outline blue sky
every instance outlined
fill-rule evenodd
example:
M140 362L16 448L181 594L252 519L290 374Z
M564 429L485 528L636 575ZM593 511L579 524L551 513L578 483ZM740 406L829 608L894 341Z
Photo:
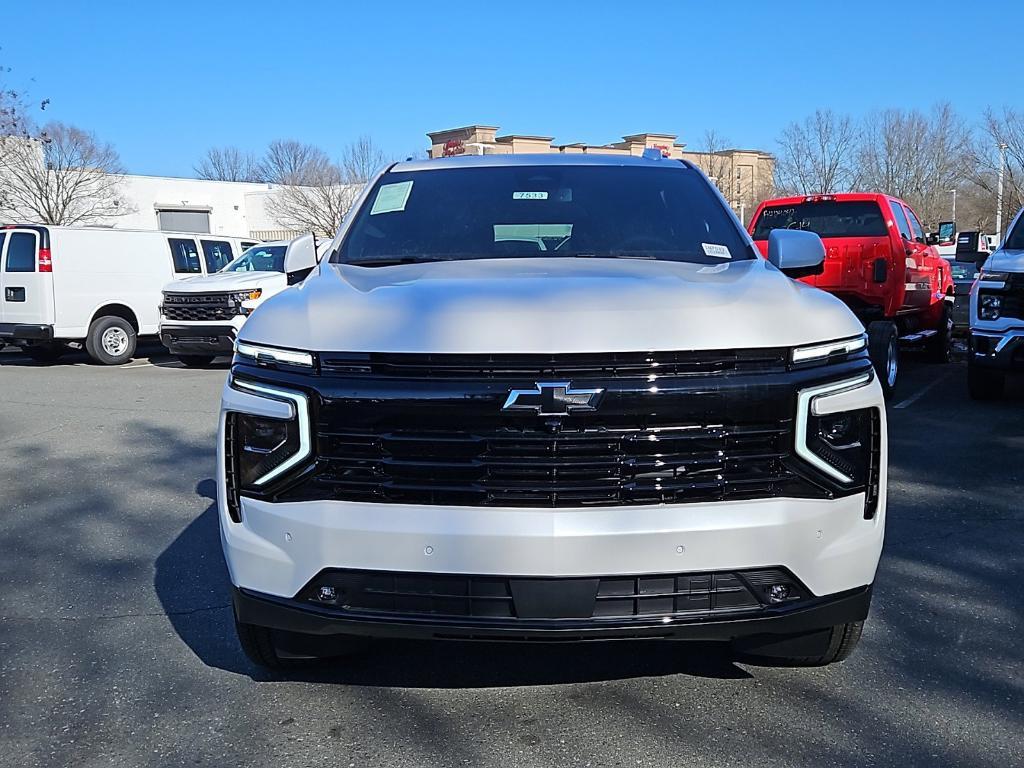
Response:
M947 99L965 116L977 117L986 105L1024 107L1024 66L1010 66L1011 54L998 54L1002 30L1024 30L1024 2L1014 0L863 2L668 2L660 4L532 2L258 2L55 2L10 2L0 17L0 65L12 67L11 81L52 102L46 115L93 130L116 145L129 172L187 176L208 146L228 144L259 152L273 138L294 138L319 144L333 154L358 135L367 134L394 156L425 150L427 131L477 122L501 126L501 132L552 135L561 142L603 143L642 131L674 133L696 149L706 129L714 128L734 145L774 150L776 136L787 123L823 106L856 114L892 106L925 108Z

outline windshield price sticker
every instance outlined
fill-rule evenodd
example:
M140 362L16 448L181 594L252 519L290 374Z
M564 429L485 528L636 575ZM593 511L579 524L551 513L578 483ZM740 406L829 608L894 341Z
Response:
M716 244L702 243L703 250L706 255L715 258L730 259L732 258L731 253L728 247L724 245Z
M375 215L384 213L404 211L413 186L413 180L382 185L379 189L369 215Z
M544 191L515 191L513 194L513 200L548 200L548 192Z

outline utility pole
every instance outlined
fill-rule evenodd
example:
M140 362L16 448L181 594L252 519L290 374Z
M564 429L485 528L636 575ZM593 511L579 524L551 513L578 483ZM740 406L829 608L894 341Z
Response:
M1008 145L1000 142L999 147L1000 159L998 176L997 193L996 232L996 240L997 246L1001 244L1002 238L1002 222L1003 200L1004 181L1005 165L1005 155Z
M955 224L956 218L956 207L957 189L947 190L952 193L952 220Z

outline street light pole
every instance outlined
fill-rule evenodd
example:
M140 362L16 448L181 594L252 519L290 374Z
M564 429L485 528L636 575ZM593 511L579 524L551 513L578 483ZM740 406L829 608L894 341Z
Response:
M956 218L956 207L957 189L947 190L952 193L952 220L955 224Z
M996 240L997 246L1002 243L1002 220L1004 179L1005 167L1005 153L1008 145L1000 142L999 147L1000 159L998 176L997 193L996 232Z

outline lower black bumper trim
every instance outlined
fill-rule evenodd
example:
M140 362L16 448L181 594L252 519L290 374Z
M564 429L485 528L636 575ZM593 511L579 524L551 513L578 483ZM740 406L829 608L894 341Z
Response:
M49 325L23 324L12 323L0 323L0 339L7 341L48 341L53 339L53 327Z
M175 326L163 325L160 330L160 338L162 343L172 354L231 354L233 350L236 333L234 327L221 325L193 326Z
M719 614L705 618L647 618L627 620L575 619L540 620L470 621L449 622L419 617L342 614L291 600L232 587L235 616L240 622L275 629L318 636L351 635L394 638L511 641L575 641L650 638L708 641L726 641L763 635L801 634L868 618L872 590L869 585L778 609L766 608Z

